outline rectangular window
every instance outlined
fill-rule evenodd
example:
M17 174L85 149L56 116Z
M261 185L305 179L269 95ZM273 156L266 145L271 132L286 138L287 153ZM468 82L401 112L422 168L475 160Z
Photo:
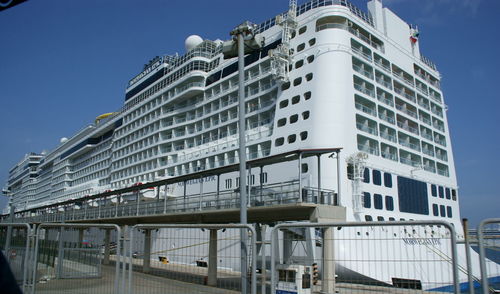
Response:
M376 185L380 186L381 184L381 172L378 170L373 170L372 175L373 173L373 183Z
M395 210L394 209L394 204L393 197L391 196L385 196L385 202L386 210L391 211Z
M446 188L445 191L446 199L451 199L451 195L450 188Z
M447 208L447 216L448 218L452 218L452 208L449 206L445 207Z
M438 189L439 193L439 197L442 198L444 198L444 190L442 186L439 186Z
M370 183L370 170L367 168L365 168L364 171L364 182L366 183Z
M371 208L371 196L369 192L364 192L363 199L363 206L366 208Z
M383 204L382 195L380 194L374 194L374 208L377 209L383 209Z
M456 191L455 189L452 189L452 200L455 201L457 200L457 196Z
M392 188L392 175L389 173L384 173L384 183L385 187Z
M444 207L444 205L440 205L440 216L442 217L446 217L445 205Z
M433 204L433 215L435 216L439 216L439 208L437 204Z
M437 197L437 190L436 185L432 184L431 187L431 194L433 197Z

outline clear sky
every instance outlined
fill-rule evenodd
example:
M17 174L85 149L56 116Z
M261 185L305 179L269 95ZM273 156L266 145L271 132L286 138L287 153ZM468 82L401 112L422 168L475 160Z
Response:
M0 183L5 183L9 169L29 151L39 152L54 148L62 137L71 135L94 120L97 115L119 109L123 102L126 82L141 70L144 63L158 55L184 53L184 40L188 35L197 34L207 39L229 39L229 31L244 20L259 23L287 10L288 0L258 0L246 1L228 0L200 1L158 0L139 1L123 0L31 0L0 13L0 135ZM500 193L495 185L500 183L500 130L500 73L499 37L500 21L500 0L383 0L384 4L406 21L419 26L421 52L436 63L441 74L445 102L449 106L448 115L459 185L462 217L467 217L475 224L485 217L500 217ZM366 11L366 0L352 0L355 5ZM0 208L6 204L6 198L0 197Z

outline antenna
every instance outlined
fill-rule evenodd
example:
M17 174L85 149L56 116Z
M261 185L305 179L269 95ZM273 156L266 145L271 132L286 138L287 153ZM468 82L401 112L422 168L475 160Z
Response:
M279 81L284 82L288 81L289 65L291 61L290 46L290 42L292 35L295 31L297 27L297 21L296 17L297 9L297 0L289 0L289 9L287 13L283 15L276 16L276 23L282 27L282 43L275 49L269 51L269 55L271 59L271 67L273 76Z

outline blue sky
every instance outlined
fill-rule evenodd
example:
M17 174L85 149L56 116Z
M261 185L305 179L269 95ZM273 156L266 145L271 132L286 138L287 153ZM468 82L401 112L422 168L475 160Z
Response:
M5 183L9 169L28 152L54 149L61 137L69 136L93 120L97 115L119 109L122 105L126 82L140 71L144 63L156 55L184 53L184 40L188 35L197 34L207 39L227 39L229 31L244 20L259 23L287 9L288 0L216 1L170 1L150 0L146 1L116 0L65 1L61 0L30 0L20 5L0 13L0 133L3 139L0 145L0 182ZM498 54L500 20L498 16L500 1L487 0L383 0L384 4L406 21L419 26L421 52L435 62L442 75L442 86L446 103L458 177L462 217L468 217L475 225L482 218L499 216L500 198L496 184L500 182L500 162L498 154L500 150L499 114L500 104L500 58ZM366 1L353 0L354 5L366 11ZM5 198L0 197L0 208L6 204Z

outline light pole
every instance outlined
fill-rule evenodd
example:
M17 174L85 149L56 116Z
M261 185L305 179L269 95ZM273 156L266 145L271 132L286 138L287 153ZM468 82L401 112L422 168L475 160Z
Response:
M239 119L239 170L240 216L240 224L247 224L247 195L246 172L246 145L245 132L246 128L245 113L245 97L244 74L244 55L260 49L264 42L264 38L260 35L255 34L256 25L246 21L238 26L230 32L232 39L223 43L223 53L225 59L238 57L238 65L239 109L238 113ZM247 233L246 229L241 229L241 289L243 294L247 294Z

